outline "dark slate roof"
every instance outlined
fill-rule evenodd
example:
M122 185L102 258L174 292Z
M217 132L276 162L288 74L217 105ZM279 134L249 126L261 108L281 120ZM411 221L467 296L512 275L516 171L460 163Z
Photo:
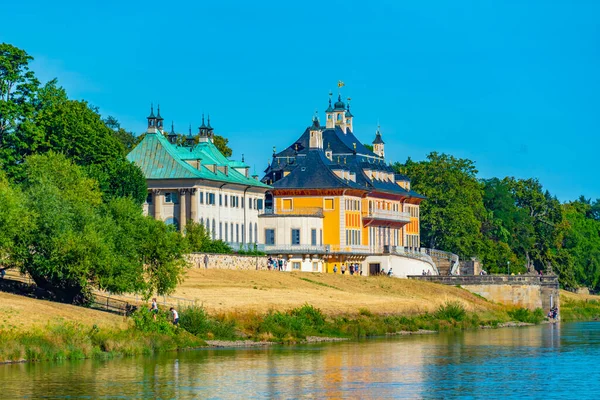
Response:
M272 185L276 188L355 188L370 191L378 191L403 196L421 198L425 198L414 191L407 191L397 183L401 181L410 181L407 177L395 173L394 169L378 156L364 146L350 130L345 133L338 127L326 129L321 126L323 137L323 149L309 149L310 127L306 129L294 143L282 151L273 155L273 160L265 172L264 182L272 181L276 171L279 175L283 171L290 172L287 176L276 181ZM395 182L375 179L370 179L363 170L372 170L394 175ZM340 169L347 170L356 173L356 182L344 180L338 177L333 171ZM332 161L325 157L325 150L332 150ZM353 148L356 143L356 152ZM380 140L382 136L376 135Z
M315 189L350 188L364 189L352 181L339 178L332 170L329 165L329 160L326 158L321 150L311 150L303 157L298 157L298 161L296 167L287 176L272 184L274 188L292 188Z
M385 144L382 139L381 134L378 132L373 142L371 143L376 144Z

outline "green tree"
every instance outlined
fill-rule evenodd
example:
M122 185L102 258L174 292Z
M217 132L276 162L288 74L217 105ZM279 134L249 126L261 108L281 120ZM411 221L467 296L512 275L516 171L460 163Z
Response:
M4 173L0 169L0 268L4 269L21 266L18 262L19 257L15 257L17 249L22 250L27 237L32 228L32 218L31 211L25 206L25 198L19 188L13 187L9 182Z
M93 288L108 290L115 293L134 292L148 295L153 292L168 293L174 289L182 274L186 264L183 257L185 250L184 240L180 234L169 229L164 223L142 215L142 209L131 198L113 198L106 202L102 201L102 193L96 180L89 177L84 170L62 155L50 152L44 155L33 155L27 158L24 167L25 176L22 185L26 198L25 207L32 212L34 229L10 253L23 272L28 273L38 286L51 291L61 300L69 302L91 298Z
M189 221L186 225L185 230L186 234L185 237L187 244L188 251L194 252L225 254L233 253L231 247L226 243L221 240L212 240L203 225L193 221Z
M112 116L107 116L103 121L107 127L113 131L114 136L121 144L123 148L123 154L126 156L139 142L139 138L135 136L135 134L122 128L120 123L116 118Z
M421 207L421 241L425 246L453 252L458 254L462 257L470 257L478 254L482 247L481 222L485 213L482 186L476 178L477 171L472 161L464 159L458 159L449 155L433 152L428 155L426 161L414 162L409 158L405 164L397 163L393 166L395 170L410 177L411 181L411 188L427 197Z
M213 143L217 148L224 156L228 158L232 156L233 152L231 148L228 145L229 140L226 138L222 136L218 135L214 135L214 139Z
M567 228L564 233L562 241L562 246L563 254L559 253L562 257L562 262L567 261L566 265L572 269L573 280L569 286L582 285L594 289L600 289L600 222L593 218L591 213L592 205L590 202L586 202L581 200L562 205L567 223ZM566 283L567 279L561 279Z

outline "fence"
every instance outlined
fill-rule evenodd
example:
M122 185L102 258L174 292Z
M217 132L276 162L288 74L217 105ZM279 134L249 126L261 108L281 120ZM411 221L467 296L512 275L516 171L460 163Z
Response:
M116 313L128 316L134 312L138 307L129 303L129 302L107 296L96 294L94 294L94 299L89 305L90 308Z

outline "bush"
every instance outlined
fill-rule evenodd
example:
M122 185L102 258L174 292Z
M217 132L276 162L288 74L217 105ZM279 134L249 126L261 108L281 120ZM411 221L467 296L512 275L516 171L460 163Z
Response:
M539 324L544 318L544 314L541 308L536 308L533 312L526 308L517 308L507 312L510 318L516 321L521 322Z
M214 318L210 317L203 307L194 305L181 310L179 324L181 328L198 337L203 338L228 339L236 339L236 322L233 320L229 320L224 317Z
M153 314L151 311L144 307L142 307L132 314L132 319L134 323L134 327L139 331L147 333L151 332L172 335L175 333L176 328L169 320L169 316L168 312L161 311L157 314ZM154 319L154 315L156 315L156 320Z
M463 321L467 315L466 311L462 304L455 302L446 302L445 304L440 306L434 315L437 319L449 321Z
M293 309L287 312L269 312L265 317L259 327L259 332L266 333L271 333L274 337L279 339L288 338L304 338L309 335L322 333L326 327L325 318L321 311L311 305L306 304L302 307Z

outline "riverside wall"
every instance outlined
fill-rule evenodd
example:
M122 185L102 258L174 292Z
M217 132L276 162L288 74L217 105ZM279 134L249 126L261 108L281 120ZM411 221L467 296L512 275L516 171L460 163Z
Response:
M257 270L267 269L267 256L254 256L230 254L208 254L209 259L208 268L213 269L246 270ZM189 266L195 268L205 268L204 259L205 253L191 253L186 256Z
M494 302L528 308L532 310L540 308L546 312L553 306L560 307L558 276L518 275L484 275L470 276L410 276L408 278L455 286L460 286L469 291Z

